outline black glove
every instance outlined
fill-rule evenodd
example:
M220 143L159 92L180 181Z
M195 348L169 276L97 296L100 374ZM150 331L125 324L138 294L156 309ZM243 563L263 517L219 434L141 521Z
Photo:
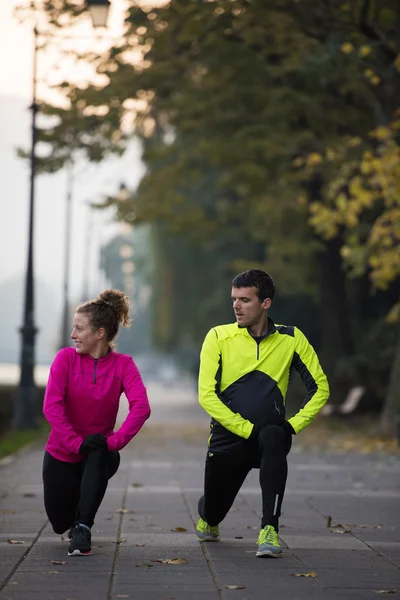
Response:
M86 437L83 441L79 449L79 454L86 454L92 451L102 449L107 450L108 446L106 438L102 434L96 433L95 434L91 434Z
M260 424L254 424L252 431L248 439L252 440L253 439L257 439L259 434L261 430L267 423L264 423Z
M286 420L284 420L278 425L288 433L292 435L296 435L296 432L290 422Z
M285 432L289 433L294 436L296 433L291 424L287 420L281 419L283 420L277 421L269 420L260 424L254 424L253 429L248 439L257 439L260 432L266 425L275 425L280 427L285 430Z

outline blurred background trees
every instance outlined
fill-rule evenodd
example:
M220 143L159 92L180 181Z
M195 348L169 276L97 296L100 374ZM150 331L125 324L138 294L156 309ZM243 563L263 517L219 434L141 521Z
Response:
M397 0L356 0L333 3L326 0L214 0L172 0L167 3L127 2L124 37L95 63L104 84L76 86L66 81L59 87L67 102L63 108L41 104L42 112L56 119L56 125L41 128L41 137L50 157L62 157L72 128L77 130L73 147L91 160L102 160L108 153L123 152L126 140L133 135L141 139L146 172L137 189L129 190L123 203L119 197L105 199L105 205L115 204L117 218L137 231L147 226L141 259L134 267L140 271L137 286L148 285L146 321L154 348L177 356L186 369L196 372L200 344L207 330L215 324L232 320L229 297L231 280L238 271L253 267L265 268L277 282L278 292L271 314L275 321L296 324L305 331L317 349L331 383L333 403L342 404L352 386L364 386L363 407L382 413L382 426L389 429L400 406L398 383L400 376L399 294L400 290L400 177L399 154L400 110L400 6ZM72 24L80 19L77 0L61 0L41 5L53 27L67 15ZM104 269L113 285L126 288L126 282L118 280L113 261L127 240L117 239L103 249ZM57 161L49 160L49 168L57 169Z

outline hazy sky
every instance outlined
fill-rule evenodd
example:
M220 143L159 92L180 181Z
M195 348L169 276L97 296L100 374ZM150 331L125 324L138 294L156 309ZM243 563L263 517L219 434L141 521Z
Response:
M32 23L20 24L13 15L17 0L0 0L0 172L1 194L0 199L1 221L0 252L0 283L15 277L21 278L25 276L27 248L29 197L29 167L15 155L15 146L30 146L30 113L28 108L31 103L32 85L33 42ZM138 182L143 171L138 144L132 144L130 151L122 158L111 159L98 166L78 165L73 193L73 223L72 227L70 283L72 296L79 299L82 288L87 225L88 221L86 202L100 200L103 194L115 193L121 180L132 186ZM35 208L35 250L34 265L37 278L45 281L51 288L61 312L63 282L65 223L66 173L60 172L51 176L41 176L37 177ZM97 260L100 244L118 230L118 225L112 222L112 214L95 214L90 274L91 291L101 284L97 269ZM112 0L108 30L105 35L117 35L122 25L122 0ZM38 53L38 78L42 81L51 80L54 73L54 56L47 56L43 51ZM90 44L90 36L95 34L88 19L85 31ZM43 83L39 88L39 93L44 93Z

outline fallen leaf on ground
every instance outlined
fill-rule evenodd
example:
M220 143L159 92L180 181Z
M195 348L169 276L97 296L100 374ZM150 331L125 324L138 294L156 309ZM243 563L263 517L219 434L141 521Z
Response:
M255 526L247 526L247 529L252 530L256 530L259 529Z
M59 571L57 570L51 570L47 571L42 571L43 574L59 574Z
M243 539L243 536L235 536L234 539Z
M134 544L138 547L143 547L146 545L144 544L136 543L138 544Z
M385 590L377 590L376 593L379 594L391 594L396 592L398 590L394 589L389 589Z
M25 544L25 541L20 540L8 539L8 543L13 544Z
M184 558L174 558L170 559L156 559L151 562L159 562L165 564L171 564L175 565L188 564L188 561Z
M141 563L134 565L137 567L151 568L155 565L153 565L149 563Z
M346 529L342 528L344 529L332 529L331 531L334 533L340 534L351 533L351 531L350 529Z
M113 543L120 544L124 542L126 542L126 538L120 538L122 539L116 538L118 539L113 540Z
M36 494L32 493L25 493L24 495L23 493L23 497L31 498L36 496Z
M131 486L136 488L141 487L143 487L143 484L141 483L135 482L131 484Z
M235 589L245 589L245 586L237 585L233 585L227 584L224 586L228 589L234 590Z
M351 533L351 528L352 526L346 524L336 523L334 524L332 524L332 528L334 529L336 533Z
M186 532L187 530L186 528L182 527L178 527L171 529L171 531L180 532Z
M332 519L331 515L328 515L327 518L326 525L329 529L332 525Z
M120 508L115 512L120 513L127 514L125 513L131 514L135 512L134 510L124 508Z
M67 564L67 561L51 560L51 563L57 565L62 565Z
M316 576L316 572L309 572L307 573L298 573L292 574L293 576L298 577L308 577L315 578Z

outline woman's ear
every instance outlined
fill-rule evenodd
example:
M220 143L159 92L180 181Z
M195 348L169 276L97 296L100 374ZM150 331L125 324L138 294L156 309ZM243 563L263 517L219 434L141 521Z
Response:
M101 327L100 327L97 332L97 339L100 340L104 339L106 335L106 333L105 328Z

